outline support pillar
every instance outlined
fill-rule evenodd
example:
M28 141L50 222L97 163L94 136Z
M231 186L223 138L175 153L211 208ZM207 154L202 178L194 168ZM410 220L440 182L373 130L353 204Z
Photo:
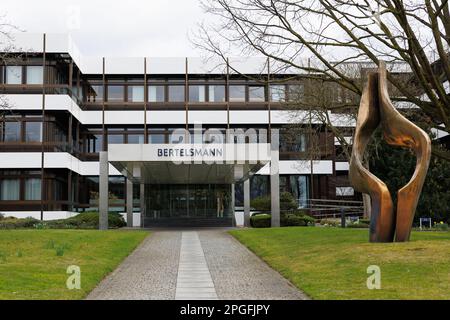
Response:
M245 180L244 181L243 185L244 193L244 227L250 227L250 178L249 178Z
M109 181L109 173L108 152L106 151L100 151L99 154L99 171L100 175L99 180L99 230L107 230L108 226L109 196L109 189L108 185Z
M232 226L235 227L236 225L235 208L235 183L231 184L231 201L230 205L231 207L230 209L232 217Z
M140 183L140 214L141 218L140 223L141 227L144 227L145 209L145 185L144 183Z
M279 181L279 129L272 129L271 136L271 152L270 175L271 197L271 227L280 227L280 204Z
M127 183L126 190L126 205L127 223L127 227L133 227L133 182L129 179L127 177L126 182Z

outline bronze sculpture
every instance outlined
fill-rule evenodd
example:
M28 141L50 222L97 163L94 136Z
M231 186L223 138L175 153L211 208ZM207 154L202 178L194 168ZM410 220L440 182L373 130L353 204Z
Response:
M371 203L370 242L390 242L395 241L399 242L408 241L416 208L428 168L431 154L431 142L429 137L424 131L407 119L396 110L389 97L387 87L387 73L385 65L382 61L377 72L369 74L367 83L364 89L360 104L357 121L350 163L349 178L352 185L356 190L370 195ZM409 182L402 188L398 192L396 213L394 213L394 207L390 193L384 182L379 179L363 166L363 155L373 133L381 123L384 140L389 144L410 148L415 152L417 159L415 171Z

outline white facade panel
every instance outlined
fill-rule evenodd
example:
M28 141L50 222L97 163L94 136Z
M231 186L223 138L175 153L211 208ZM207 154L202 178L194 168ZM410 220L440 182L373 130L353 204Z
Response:
M87 125L103 124L102 123L102 111L101 111L95 110L97 111L81 111L81 123Z
M105 60L105 74L135 74L140 75L144 74L144 58L136 57L106 57Z
M12 43L14 46L16 52L43 52L43 33L15 33L11 35L13 39L12 38Z
M41 152L2 152L0 159L0 168L4 169L11 168L11 169L18 168L41 168Z
M144 124L144 111L127 111L123 110L125 111L120 110L122 111L105 111L105 124Z
M83 56L81 59L81 64L80 68L84 75L85 74L102 74L103 72L103 61L102 57Z
M354 189L351 187L336 187L336 196L354 196Z
M279 161L279 174L311 174L311 166L309 160L288 160L284 161ZM322 160L318 161L313 161L313 174L333 174L333 164L332 160ZM262 175L270 175L270 164L266 164L263 168L258 171L257 174Z
M43 214L43 220L47 221L50 220L64 219L69 218L75 216L79 214L78 212L64 211L44 211ZM1 212L5 217L9 217L24 218L31 217L39 220L40 218L41 212L39 211L3 211Z
M335 162L335 170L338 171L348 171L349 169L349 162Z
M157 57L147 57L147 72L149 75L154 74L186 74L186 59L178 57L169 57L165 58Z
M219 111L189 111L188 114L188 119L190 124L198 123L213 124L226 124L227 122L227 111L221 111L223 110Z
M186 113L185 111L173 110L163 111L165 110L156 110L154 111L147 111L147 123L150 124L185 124L186 122Z
M226 74L226 63L223 59L213 58L207 60L202 58L196 57L188 57L188 74L207 74L211 73L218 74Z
M238 110L234 111L230 111L230 124L263 124L268 123L269 118L268 113L268 111L252 111L242 110L236 111Z

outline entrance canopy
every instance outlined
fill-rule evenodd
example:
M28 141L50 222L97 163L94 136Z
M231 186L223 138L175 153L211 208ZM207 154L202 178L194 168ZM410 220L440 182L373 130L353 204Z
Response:
M108 149L108 161L126 177L136 183L158 184L231 184L246 178L256 172L271 160L270 144L264 143L255 143L253 144L109 144Z

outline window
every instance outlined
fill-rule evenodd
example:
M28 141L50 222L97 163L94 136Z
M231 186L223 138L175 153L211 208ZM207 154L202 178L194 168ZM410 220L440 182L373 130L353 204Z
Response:
M88 139L88 152L91 153L97 153L102 150L103 146L103 135L101 134L96 134L91 136Z
M184 101L185 87L184 85L170 85L169 88L169 97L168 101L171 102L182 102Z
M243 85L231 85L229 88L229 101L232 102L245 102L245 86Z
M283 85L274 85L270 87L270 91L271 101L276 102L284 102L285 100L285 86Z
M124 142L124 138L123 134L108 134L108 144L123 144Z
M264 86L249 86L249 101L254 102L264 102L265 100L265 90Z
M35 178L30 178L25 180L25 200L40 200L41 198L41 179Z
M113 102L124 101L124 87L122 86L114 85L110 85L109 84L107 93L108 101L109 102Z
M304 99L304 86L300 84L298 85L289 85L289 101L300 101Z
M225 86L221 85L210 85L209 88L209 101L212 102L225 102Z
M192 102L205 102L205 86L201 85L190 85L189 88L189 101Z
M87 95L87 101L90 102L99 102L103 101L103 85L91 85L93 86L89 87Z
M149 95L148 100L151 102L164 102L165 100L165 86L161 85L156 85L158 86L149 86L148 95Z
M164 129L149 129L150 133L149 132L148 139L149 143L154 144L164 144L165 142L165 136Z
M26 71L27 69L27 84L43 84L43 67L41 66L27 66Z
M144 87L142 86L128 86L128 102L144 102Z
M4 141L7 142L19 142L21 139L21 132L20 134L21 128L21 123L18 121L12 121L8 122L5 122L5 128Z
M144 135L142 134L129 134L128 137L128 143L131 144L143 144L144 142Z
M20 190L20 180L18 179L3 179L5 180L1 180L0 187L1 185L0 196L1 200L19 200Z
M30 142L41 142L42 140L42 123L40 122L26 122L25 125L25 141Z
M6 83L9 84L22 84L22 67L20 66L7 66L6 69Z

